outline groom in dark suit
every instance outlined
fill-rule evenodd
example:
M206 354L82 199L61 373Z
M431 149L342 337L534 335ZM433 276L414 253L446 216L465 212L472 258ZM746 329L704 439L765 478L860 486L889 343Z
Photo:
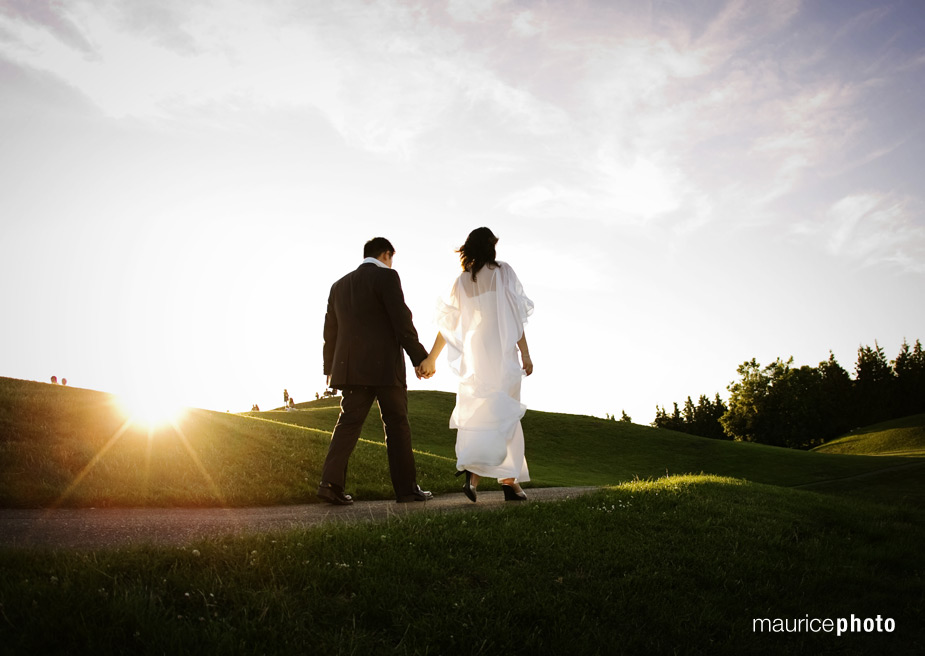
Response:
M407 414L407 393L404 351L416 368L428 355L412 323L412 315L405 303L399 275L390 268L395 251L389 240L379 237L365 243L364 260L357 269L335 282L330 291L324 327L324 371L329 387L342 390L341 412L333 432L317 496L326 502L338 505L350 505L354 500L344 492L347 465L373 401L377 399L385 432L391 479L398 502L427 501L433 494L422 490L416 482L416 469L411 444L411 432Z

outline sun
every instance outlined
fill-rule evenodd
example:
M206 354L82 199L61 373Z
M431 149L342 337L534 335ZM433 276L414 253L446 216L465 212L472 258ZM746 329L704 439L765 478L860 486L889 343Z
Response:
M153 430L177 423L182 417L185 411L179 400L166 389L135 389L118 395L118 404L131 423Z

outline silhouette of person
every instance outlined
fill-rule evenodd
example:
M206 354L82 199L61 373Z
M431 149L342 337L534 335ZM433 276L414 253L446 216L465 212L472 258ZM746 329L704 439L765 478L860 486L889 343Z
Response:
M415 367L427 357L427 350L420 342L412 321L412 314L405 303L399 275L392 268L394 248L385 238L376 238L364 244L364 258L359 267L334 283L330 291L324 325L324 371L328 387L343 390L340 414L333 432L323 469L317 496L328 503L346 506L354 502L344 491L348 461L357 443L365 420L374 401L378 402L386 436L387 454L392 485L398 502L426 501L433 496L418 485L408 417L408 401L404 355L408 353Z
M58 384L58 382L57 377L53 375L51 378L51 384Z

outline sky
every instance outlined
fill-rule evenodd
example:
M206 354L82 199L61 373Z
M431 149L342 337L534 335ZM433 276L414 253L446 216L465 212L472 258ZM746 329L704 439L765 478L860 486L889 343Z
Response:
M740 363L793 357L795 365L817 365L832 353L852 374L859 346L877 343L894 359L904 340L925 339L925 38L925 6L914 0L863 2L852 0L566 1L466 0L401 1L193 0L0 0L0 376L43 381L65 377L74 386L126 394L160 395L196 407L235 412L280 406L284 387L300 403L323 391L322 329L329 286L360 263L364 241L384 235L396 246L395 264L424 346L434 342L434 305L459 273L457 249L471 229L488 225L499 237L498 258L511 264L537 307L526 328L536 372L523 384L523 400L531 409L602 416L626 411L636 423L650 423L659 405L726 393ZM409 381L409 389L457 389L443 355L434 379Z

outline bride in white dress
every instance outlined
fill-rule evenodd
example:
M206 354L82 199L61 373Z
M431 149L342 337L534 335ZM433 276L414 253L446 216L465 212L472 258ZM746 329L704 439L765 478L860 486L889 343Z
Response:
M464 492L474 503L479 476L499 479L506 500L525 500L526 496L519 484L529 480L521 421L527 407L520 402L521 380L532 373L533 367L523 327L533 310L533 302L527 297L515 272L508 264L496 260L495 246L498 240L487 227L472 231L459 251L463 272L454 283L447 296L438 303L437 320L439 331L429 356L418 368L419 376L428 377L434 374L436 359L446 345L449 367L460 379L456 405L448 425L456 431L457 475L466 474Z

